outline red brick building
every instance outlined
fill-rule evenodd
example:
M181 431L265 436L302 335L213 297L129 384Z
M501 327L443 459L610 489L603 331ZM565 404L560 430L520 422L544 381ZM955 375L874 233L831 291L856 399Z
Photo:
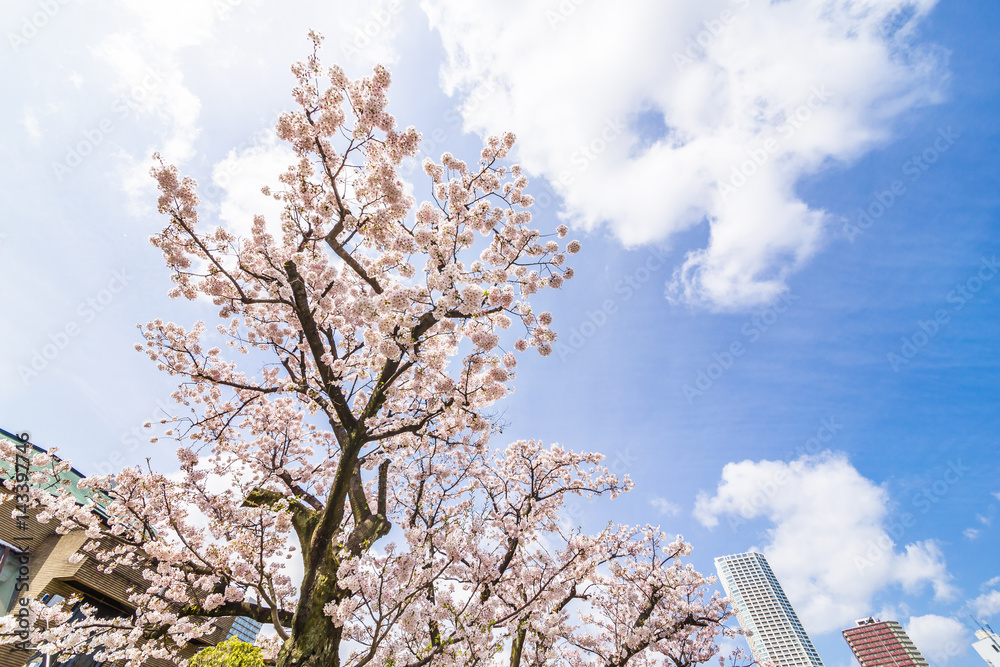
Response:
M897 621L882 621L871 617L856 621L856 627L843 630L844 637L862 667L928 667L928 664Z

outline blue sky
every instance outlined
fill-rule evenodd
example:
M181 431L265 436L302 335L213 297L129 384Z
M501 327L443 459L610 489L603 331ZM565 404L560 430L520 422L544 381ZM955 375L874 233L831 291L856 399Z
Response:
M933 665L976 666L968 614L1000 621L1000 461L997 370L1000 360L997 128L1000 9L993 3L884 0L770 3L740 0L598 3L573 0L464 5L456 1L300 4L294 11L264 0L183 1L159 7L79 0L17 0L5 8L0 59L4 79L0 251L5 316L0 327L0 426L62 451L84 473L150 460L161 470L175 470L172 447L145 444L137 427L165 406L173 385L133 349L137 324L159 316L187 324L212 313L169 300L163 262L146 240L158 227L148 156L157 149L204 185L208 217L237 229L265 205L254 194L288 158L268 129L291 101L289 63L306 55L309 27L327 35L326 57L358 76L383 61L393 69L392 111L424 133L424 153L475 157L483 133L511 129L519 135L518 157L533 176L537 225L548 231L565 220L585 246L573 263L577 277L539 304L553 312L559 339L554 355L521 362L515 392L505 403L506 438L534 437L607 453L611 466L636 480L636 491L616 501L577 507L580 520L596 529L606 520L656 523L693 541L695 566L712 573L714 557L755 548L764 551L828 666L854 664L839 630L868 614L901 621ZM414 194L425 197L426 186L414 176Z

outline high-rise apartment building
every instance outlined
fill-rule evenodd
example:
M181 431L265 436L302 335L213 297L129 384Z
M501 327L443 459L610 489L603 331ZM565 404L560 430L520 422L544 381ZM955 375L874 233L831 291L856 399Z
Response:
M843 630L842 634L862 667L928 667L928 663L917 649L899 623L895 621L883 621L871 617L857 620L855 627Z
M235 636L242 641L250 644L254 643L262 627L262 623L247 617L236 617L233 623L227 638Z
M731 600L741 627L748 635L747 640L755 660L760 664L770 662L779 667L824 667L822 662L764 556L759 553L744 553L716 558L715 563L721 582L727 595Z
M973 647L986 662L991 667L1000 667L1000 636L987 627L987 629L976 630L975 635L978 641L973 643Z

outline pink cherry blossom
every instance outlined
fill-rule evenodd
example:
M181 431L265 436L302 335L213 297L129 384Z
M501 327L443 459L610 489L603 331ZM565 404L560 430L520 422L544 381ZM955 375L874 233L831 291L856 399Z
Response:
M399 129L387 108L390 73L377 66L370 77L353 80L319 61L319 33L310 33L315 53L293 66L295 110L281 115L276 130L298 158L268 191L285 206L277 235L259 215L245 239L200 220L196 182L162 161L153 170L165 225L150 241L161 251L173 284L169 296L213 305L218 321L187 326L157 319L141 327L139 351L176 380L177 416L166 421L178 443L178 473L167 475L139 467L81 481L93 498L82 506L59 481L71 463L42 455L29 497L38 520L88 538L78 556L104 572L128 566L143 578L128 594L134 614L106 622L84 605L82 618L69 622L74 602L53 608L31 601L32 643L64 657L95 652L101 661L137 667L153 656L182 666L185 645L212 632L215 618L239 615L275 625L277 636L261 643L280 667L494 664L500 651L510 665L690 665L711 659L730 613L725 600L705 593L711 582L683 563L691 546L648 526L614 526L592 536L566 522L566 503L628 491L633 484L602 466L603 456L523 439L496 450L490 440L501 428L494 405L511 391L518 355L532 347L549 356L556 336L549 311L533 317L529 297L572 277L557 244L530 226L528 183L519 166L504 163L516 140L512 134L488 138L476 165L447 153L422 165L430 181L413 189L430 197L419 205L407 192L399 167L416 155L421 135L413 128ZM16 641L16 618L0 620L2 641ZM10 463L17 455L8 442L0 453Z

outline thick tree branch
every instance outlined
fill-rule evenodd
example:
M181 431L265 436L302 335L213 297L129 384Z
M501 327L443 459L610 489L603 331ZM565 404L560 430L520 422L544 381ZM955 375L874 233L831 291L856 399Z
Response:
M305 288L304 282L294 262L289 259L284 265L293 294L296 315L298 319L323 383L324 389L331 401L341 424L348 429L356 428L357 422L344 397L331 369L323 360L326 351L320 336L319 328L314 318Z

